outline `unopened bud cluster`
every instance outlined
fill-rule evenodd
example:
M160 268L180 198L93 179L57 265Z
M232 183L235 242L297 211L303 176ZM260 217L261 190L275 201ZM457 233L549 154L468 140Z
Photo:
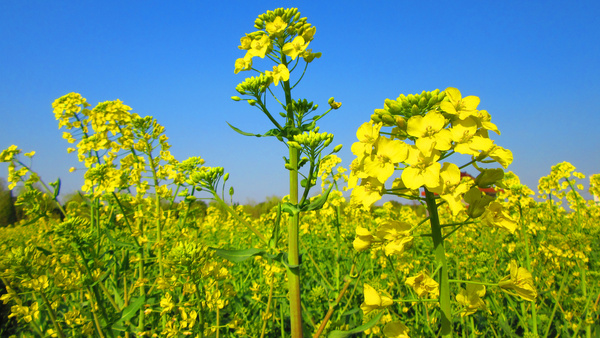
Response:
M301 134L294 136L293 141L289 141L288 144L289 145L296 148L300 148L304 146L311 148L316 148L322 145L326 148L333 140L334 135L330 133L318 133L318 126L315 131L305 132Z
M406 96L402 93L396 100L386 99L385 101L383 109L375 109L374 113L370 119L376 123L382 122L384 126L394 126L398 124L398 122L403 120L397 118L400 117L407 119L416 115L423 115L437 106L446 99L446 93L437 89L433 91L424 91L420 94L410 94Z

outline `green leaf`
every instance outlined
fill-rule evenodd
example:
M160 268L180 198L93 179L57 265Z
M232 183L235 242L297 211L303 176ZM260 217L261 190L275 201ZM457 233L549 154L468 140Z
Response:
M251 248L239 250L230 250L214 248L209 248L214 250L217 255L230 261L230 262L237 263L241 262L255 256L265 254L266 252L265 250L256 248Z
M112 236L109 231L105 231L107 238L111 243L117 246L136 248L138 248L133 244L132 244L125 242L119 241L115 239Z
M301 211L310 211L317 210L321 209L326 202L333 186L333 183L326 192L317 199L310 203L311 204L306 204L302 206Z
M233 126L227 122L226 122L233 130L240 134L246 136L250 136L261 137L264 135L248 133L241 130Z
M122 311L120 320L116 323L115 323L113 327L116 326L120 326L124 324L124 323L132 318L144 304L145 302L145 296L141 296L143 297L138 297L135 301L128 306Z
M286 212L293 216L294 215L298 214L301 210L295 205L290 203L291 202L287 202L282 204L282 211Z
M276 248L279 240L280 227L281 215L282 207L280 202L277 209L276 219L272 233L271 237L269 240L269 247L272 248Z
M336 330L331 332L328 336L328 338L344 338L349 337L353 334L359 333L371 328L377 324L382 316L383 316L384 312L382 311L376 316L368 322L360 326L348 331L342 331Z

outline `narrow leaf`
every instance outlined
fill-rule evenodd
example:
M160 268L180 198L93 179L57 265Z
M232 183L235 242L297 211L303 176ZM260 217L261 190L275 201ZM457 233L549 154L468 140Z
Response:
M216 251L214 252L221 257L226 259L234 263L238 263L258 255L263 255L266 251L262 249L255 248L251 248L239 250L226 250L224 249L210 248Z
M261 137L264 135L250 133L242 131L239 129L233 126L227 122L226 122L233 130L240 134L246 136L250 136Z
M348 331L342 331L336 330L331 332L328 336L328 338L344 338L349 337L353 334L359 333L371 328L377 324L382 316L383 316L384 312L382 311L370 321L360 326Z
M301 209L301 211L310 211L317 210L321 209L326 202L333 186L333 183L326 192L317 199L312 202L309 204L305 204Z
M115 325L118 326L122 325L127 321L131 319L145 303L145 297L143 296L138 298L126 308L122 311L121 318Z

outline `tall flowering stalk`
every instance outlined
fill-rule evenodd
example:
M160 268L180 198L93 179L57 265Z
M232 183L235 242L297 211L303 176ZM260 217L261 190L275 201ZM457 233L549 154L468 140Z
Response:
M489 137L489 131L500 134L487 111L477 109L480 99L474 96L463 97L457 88L448 88L444 91L437 90L414 95L401 95L395 100L386 99L384 109L376 109L369 122L362 125L357 132L358 141L352 147L352 152L358 157L352 162L349 186L352 190L352 203L368 208L385 194L420 201L428 210L437 276L436 280L428 278L430 287L424 291L415 277L409 277L405 283L413 288L420 297L426 295L439 300L441 323L441 335L446 336L452 335L452 317L449 270L446 254L445 239L466 224L475 223L479 217L482 224L506 229L513 232L515 223L499 203L493 202L495 198L482 192L499 184L504 175L503 169L483 169L480 164L496 162L505 168L513 161L512 152L495 144ZM357 227L357 237L353 245L357 251L368 250L375 242L385 246L386 255L399 254L410 249L413 239L412 234L422 223L414 226L399 223L393 227L392 237L389 224L381 225L374 237L367 229ZM441 224L438 210L444 207L461 222L450 224ZM474 179L461 175L461 171L471 166L481 173ZM446 160L459 154L467 155L454 161L463 161L461 166ZM387 188L386 183L396 172L400 173Z
M236 60L234 72L254 71L259 75L247 78L235 88L243 98L235 96L231 99L238 101L245 101L262 112L274 127L263 134L255 134L244 132L230 125L236 131L245 136L275 137L287 147L289 156L285 160L285 167L289 172L289 201L282 205L282 210L289 213L287 259L289 290L292 333L292 337L302 337L302 320L300 296L299 224L301 212L320 209L327 199L327 193L315 201L310 202L309 195L310 189L315 186L321 161L325 158L321 153L333 140L333 134L319 132L316 122L332 110L340 107L341 103L334 102L333 98L329 99L330 109L319 115L315 113L318 106L304 99L293 99L292 91L304 76L309 63L320 57L322 53L314 53L308 48L314 37L316 28L302 18L296 8L285 9L281 8L260 15L255 21L256 31L241 38L240 49L246 52L245 56ZM274 102L283 109L279 118L271 112L267 105L268 97L273 97ZM272 66L265 70L255 68L254 61L265 59L272 61ZM274 240L269 241L271 246L277 246L277 234ZM278 97L276 93L276 87L280 87L283 95ZM333 153L341 150L341 145L334 148ZM301 173L300 168L309 167L305 173Z

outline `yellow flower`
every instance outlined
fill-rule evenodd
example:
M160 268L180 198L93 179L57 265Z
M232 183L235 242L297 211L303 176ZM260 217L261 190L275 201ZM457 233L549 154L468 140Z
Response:
M272 77L274 85L277 86L280 80L283 81L288 81L290 76L289 70L287 68L284 64L280 64L277 66L273 66L273 70L272 72L268 71L265 72L266 75Z
M509 267L510 275L505 277L498 283L499 287L505 291L510 290L514 291L519 296L525 300L530 301L534 301L537 296L537 292L534 286L534 282L531 273L526 269L522 267L518 267L515 260L511 260Z
M352 153L356 156L361 157L366 154L371 155L373 147L375 143L379 137L379 133L383 123L378 123L376 124L371 121L362 124L358 129L356 133L357 138L359 142L354 143L351 148Z
M480 298L486 294L486 289L484 285L468 283L466 285L466 289L461 288L460 292L456 297L457 302L465 307L461 312L461 316L467 316L474 313L479 309L485 310L487 308L484 301Z
M356 251L363 251L368 250L371 246L371 242L373 241L374 237L370 232L369 230L363 227L359 226L357 226L356 231L357 236L353 242L353 246Z
M494 226L506 229L513 234L517 227L517 223L508 213L499 202L492 202L487 208L482 217L482 224L490 226Z
M385 137L379 137L375 145L376 151L364 159L364 169L367 174L372 177L376 177L383 184L387 179L393 175L396 163L405 161L408 156L409 145L399 140L391 140Z
M435 150L432 152L430 156L425 156L417 147L411 147L409 150L409 155L405 162L409 164L410 166L404 169L401 177L404 184L407 188L412 190L417 189L424 185L430 190L438 188L440 184L439 173L442 165L437 160L439 159L440 155L439 151Z
M387 242L384 248L385 254L388 256L394 254L400 254L402 253L412 246L413 238L410 234L411 225L409 223L396 221L388 221L380 226L377 232L377 236Z
M470 96L463 98L459 90L455 88L450 87L445 90L446 97L448 97L451 102L445 101L440 104L440 108L444 111L452 115L456 115L460 119L464 119L472 115L476 115L476 109L481 100L475 96Z
M235 61L235 66L234 73L236 74L240 72L240 71L244 71L252 69L252 57L247 54L244 58L240 58Z
M273 35L278 36L282 34L287 26L287 23L283 21L283 19L279 16L278 16L271 22L267 22L265 30L271 35Z
M241 45L237 47L242 50L249 50L252 48L251 45L253 39L246 34L247 35L243 37L240 39Z
M477 155L478 160L482 160L489 156L505 168L506 168L512 163L513 159L513 155L511 151L503 148L499 146L495 145L493 140L479 136L474 136L471 143L470 147L472 150L481 151L478 156Z
M11 145L0 153L0 162L11 162L15 156L16 155L22 152L21 151L16 145Z
M394 322L387 323L383 330L383 332L386 338L410 338L408 334L409 330L407 326L402 323L398 321Z
M384 308L393 304L392 298L387 294L381 295L372 287L365 283L364 286L364 301L360 307L365 315L376 309L380 309Z
M262 58L266 57L264 56L269 53L272 47L272 43L271 40L268 35L264 34L261 38L255 39L251 42L251 48L248 52L252 57L257 56L261 58Z
M308 63L312 62L315 58L319 58L322 56L322 52L312 53L312 49L307 49L300 55L304 60L304 61Z
M362 178L360 186L355 187L352 192L351 197L351 204L361 204L365 207L368 208L382 197L383 184L377 179L372 177Z
M417 138L415 142L416 147L427 157L431 155L431 152L435 149L444 151L450 149L452 137L450 131L443 129L446 123L444 116L440 112L432 111L423 116L417 115L410 118L407 123L407 132L409 135Z
M414 277L410 277L406 279L405 284L413 288L419 297L422 297L428 294L433 298L439 298L439 285L437 282L427 275L427 273L423 271L418 275Z
M460 170L457 165L450 163L444 163L444 164L440 172L441 188L436 191L442 199L446 201L451 210L452 214L455 215L466 208L462 202L463 196L470 188L473 183L473 180L469 178L465 180L461 179L461 175Z
M309 42L305 42L304 38L300 36L296 36L292 41L292 42L287 43L283 46L282 51L285 55L289 56L293 60L301 53L305 51L308 46Z

